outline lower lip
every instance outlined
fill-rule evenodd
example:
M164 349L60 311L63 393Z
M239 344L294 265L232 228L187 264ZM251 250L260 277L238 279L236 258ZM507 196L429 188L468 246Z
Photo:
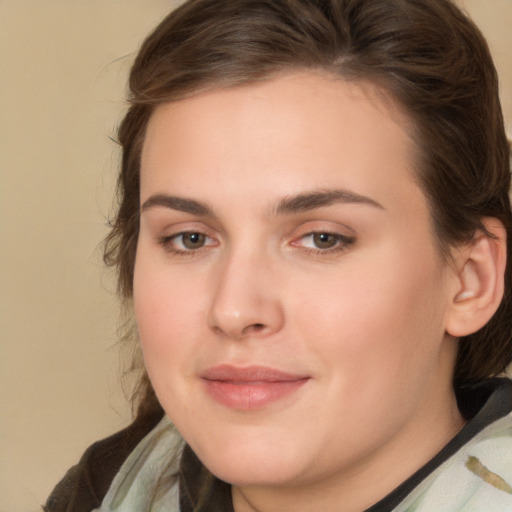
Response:
M231 408L242 410L252 410L261 409L292 394L297 391L307 382L308 378L302 378L297 380L285 381L270 381L240 382L217 380L204 380L205 385L208 392L213 399L222 404Z

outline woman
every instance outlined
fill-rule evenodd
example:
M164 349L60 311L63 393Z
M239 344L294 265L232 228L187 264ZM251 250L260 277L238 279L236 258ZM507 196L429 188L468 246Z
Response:
M504 371L512 356L510 282L511 213L509 201L510 155L498 98L496 74L486 44L475 26L448 0L296 0L191 0L169 15L144 42L130 74L130 107L118 131L124 157L119 179L120 206L105 251L106 262L118 267L120 295L133 307L145 365L138 416L128 429L92 446L58 486L47 503L46 510L321 511L504 511L512 508L512 386L507 379L492 378Z

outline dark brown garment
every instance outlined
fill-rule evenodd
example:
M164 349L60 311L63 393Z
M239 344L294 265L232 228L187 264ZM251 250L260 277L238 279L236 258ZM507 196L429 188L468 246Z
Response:
M44 512L88 512L99 507L110 486L113 479L128 456L142 439L156 426L163 416L162 411L157 411L149 416L135 420L129 427L103 440L96 442L87 449L77 465L72 467L58 484L52 492L43 508Z

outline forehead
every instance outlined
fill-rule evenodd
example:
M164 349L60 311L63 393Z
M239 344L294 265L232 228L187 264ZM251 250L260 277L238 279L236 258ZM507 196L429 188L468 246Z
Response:
M418 193L412 172L415 147L408 134L409 120L383 91L367 83L349 82L314 73L297 73L256 84L207 92L187 99L158 107L149 122L142 154L141 179L141 201L150 194L171 192L208 201L215 198L233 201L251 192L261 199L302 193L304 189L342 187L360 194L389 199L408 191Z

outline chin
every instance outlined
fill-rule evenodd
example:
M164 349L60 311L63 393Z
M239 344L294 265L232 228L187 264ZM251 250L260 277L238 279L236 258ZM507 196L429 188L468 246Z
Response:
M300 478L302 463L293 454L301 453L299 449L287 449L281 445L280 447L273 443L256 446L249 444L230 443L229 447L224 448L219 445L212 445L205 450L194 450L205 466L218 478L233 485L240 486L275 485L290 483Z
M277 461L271 461L261 466L256 462L252 464L237 464L229 465L216 461L211 467L207 466L210 471L218 478L232 485L240 487L257 486L271 486L290 485L299 480L298 476L286 468L284 464Z

